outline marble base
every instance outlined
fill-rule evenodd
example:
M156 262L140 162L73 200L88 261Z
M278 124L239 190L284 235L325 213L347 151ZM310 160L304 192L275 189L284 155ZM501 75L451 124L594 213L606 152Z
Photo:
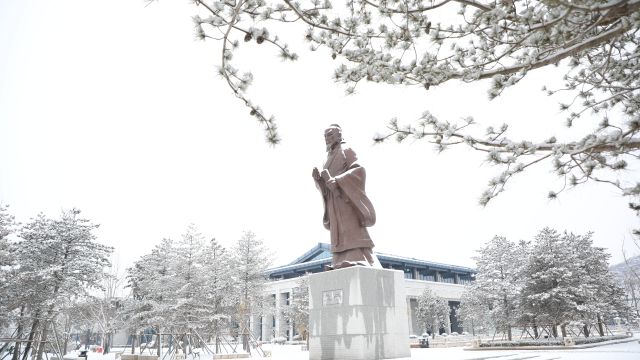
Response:
M388 359L410 357L407 303L404 285L404 274L400 271L357 266L309 275L310 302L309 326L310 330L309 347L309 360L355 359L364 360Z

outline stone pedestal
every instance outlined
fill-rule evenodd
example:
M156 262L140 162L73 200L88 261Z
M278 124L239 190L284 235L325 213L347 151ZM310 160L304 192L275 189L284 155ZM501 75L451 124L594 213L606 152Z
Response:
M362 360L388 359L410 357L407 305L404 283L404 274L400 271L357 266L309 275L310 303L309 325L310 329L309 350L309 360L357 359Z

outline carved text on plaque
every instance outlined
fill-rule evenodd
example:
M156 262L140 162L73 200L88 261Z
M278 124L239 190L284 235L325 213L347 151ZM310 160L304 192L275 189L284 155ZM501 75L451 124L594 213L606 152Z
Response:
M323 306L340 305L342 304L343 300L343 293L342 289L338 289L340 290L333 290L323 291L322 296L322 298Z

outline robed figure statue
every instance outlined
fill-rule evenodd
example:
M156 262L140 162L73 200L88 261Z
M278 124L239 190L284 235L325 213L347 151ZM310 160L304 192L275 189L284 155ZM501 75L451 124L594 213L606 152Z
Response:
M339 125L334 124L324 131L325 139L328 156L321 173L317 167L313 169L312 175L317 187L321 193L324 204L324 214L323 221L325 228L330 231L332 259L332 268L336 269L350 266L359 265L381 267L372 250L374 245L366 228L374 225L376 220L375 210L365 192L365 183L366 173L364 168L358 163L356 153L343 142L341 129Z

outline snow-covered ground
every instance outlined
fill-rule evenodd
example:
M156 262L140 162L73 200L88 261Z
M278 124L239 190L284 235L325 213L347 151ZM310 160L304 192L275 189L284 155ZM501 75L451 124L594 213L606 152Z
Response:
M607 345L584 349L568 350L500 350L466 351L462 348L419 348L411 349L411 360L438 360L442 359L451 360L569 360L640 360L640 346L638 334L633 341L620 344ZM262 348L272 352L271 360L308 360L309 353L301 350L301 345L273 345L267 344ZM104 355L90 352L87 360L115 360L115 353Z
M637 336L633 342L595 347L586 349L566 350L525 350L509 351L497 350L475 351L466 351L461 348L431 348L423 349L419 348L411 349L411 360L480 360L558 360L640 360L640 347ZM275 346L271 347L273 360L308 360L308 352L300 352L300 346L285 346Z

